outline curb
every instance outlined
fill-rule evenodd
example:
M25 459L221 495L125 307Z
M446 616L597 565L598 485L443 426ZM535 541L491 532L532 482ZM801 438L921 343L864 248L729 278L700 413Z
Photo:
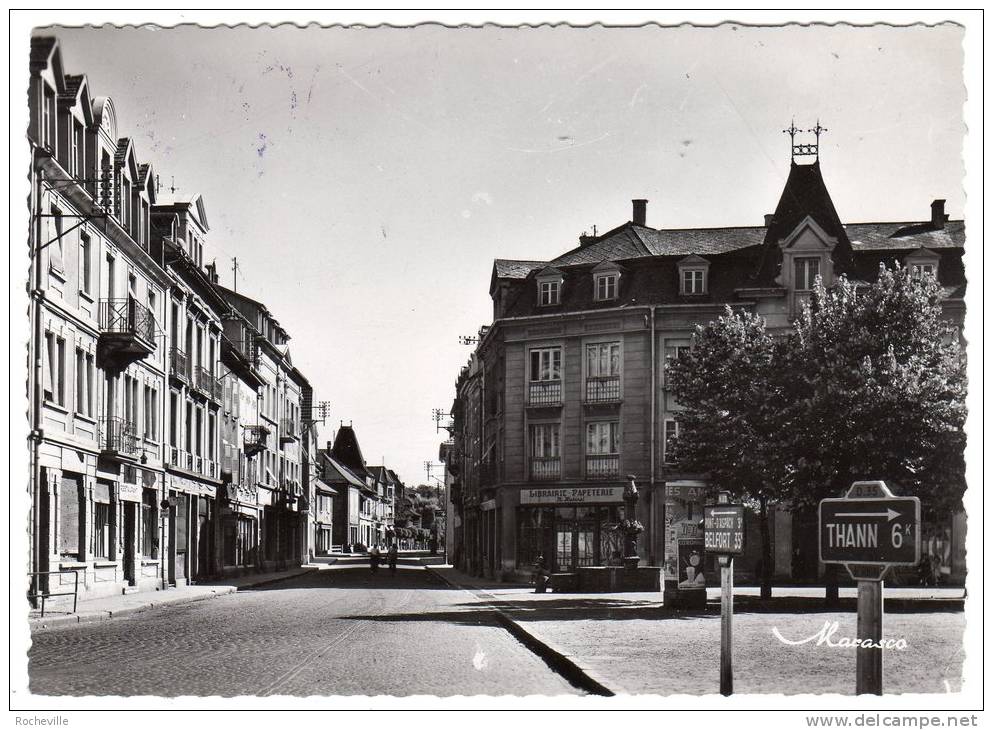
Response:
M212 599L225 595L230 595L240 591L268 585L291 579L315 570L310 568L297 570L289 574L265 579L239 586L216 586L209 593L189 595L173 594L168 598L153 600L137 605L105 610L78 613L70 615L28 619L30 631L44 630L69 625L92 623L130 616L150 609L173 605L179 605Z
M530 651L541 659L553 670L574 686L592 695L612 697L617 694L595 678L566 655L546 643L530 632L503 610L494 606L492 610L498 623ZM432 565L425 566L429 573L452 587L475 594L472 589L451 580L446 576L434 570Z

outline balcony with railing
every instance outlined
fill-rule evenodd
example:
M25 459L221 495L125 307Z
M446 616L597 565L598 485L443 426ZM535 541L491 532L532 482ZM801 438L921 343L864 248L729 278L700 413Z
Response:
M280 424L280 442L283 443L297 440L298 434L295 420L291 418L282 418Z
M189 384L191 379L189 358L183 350L175 346L170 349L169 365L170 363L170 375L184 383Z
M560 406L562 402L562 384L561 380L550 380L546 381L533 381L529 383L528 406L533 407L549 407Z
M222 401L222 387L220 381L207 369L202 366L198 365L194 367L194 387L200 392L209 398L218 401Z
M616 403L620 401L621 392L620 387L620 375L611 375L609 376L591 376L586 379L585 394L585 403L590 404Z
M479 484L481 488L493 486L497 480L497 471L495 462L488 459L484 459L479 464L478 474L479 476Z
M99 303L98 320L100 335L98 346L98 355L104 364L113 368L122 367L152 354L155 350L156 325L153 312L132 297L122 299L101 299Z
M166 463L167 467L177 468L189 473L198 474L214 480L220 479L220 467L218 462L187 451L174 446L167 446L166 451Z
M604 454L600 455L586 455L586 479L600 479L617 477L619 473L619 455L615 454Z
M267 448L267 444L269 432L268 428L262 425L249 425L244 427L243 440L243 447L245 454L249 458L263 451Z
M532 457L530 464L530 479L534 481L547 481L560 479L561 475L561 461L560 457Z
M107 454L121 457L136 458L140 455L142 449L135 425L121 417L105 417L100 419L99 430L101 451Z

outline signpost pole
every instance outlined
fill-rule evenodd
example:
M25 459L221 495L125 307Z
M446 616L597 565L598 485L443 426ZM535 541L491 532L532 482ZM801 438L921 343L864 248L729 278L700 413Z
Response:
M819 546L821 563L842 563L858 584L857 611L856 693L882 695L882 665L883 578L891 567L899 565L918 566L920 559L920 500L915 497L896 497L882 480L854 482L843 498L821 500L819 507Z
M723 696L730 696L733 692L732 651L733 611L733 556L722 554L719 558L721 569L721 642L720 665L720 691Z
M720 691L723 696L730 696L733 692L732 650L733 644L733 555L719 555L719 561L721 568L721 642L720 665ZM730 493L722 491L718 496L718 504L728 504L730 500Z
M883 596L883 580L858 580L857 615L857 637L860 641L871 640L872 646L868 647L858 646L856 657L856 694L869 694L882 695L882 674L883 656L880 644L882 636Z

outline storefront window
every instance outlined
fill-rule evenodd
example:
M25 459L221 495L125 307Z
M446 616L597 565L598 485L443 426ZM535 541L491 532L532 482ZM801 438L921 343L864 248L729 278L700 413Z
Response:
M613 565L621 565L622 549L621 536L617 529L620 507L609 505L586 505L577 507L551 508L546 507L520 508L518 519L518 568L529 569L541 554L549 566L553 571L570 571L579 567Z

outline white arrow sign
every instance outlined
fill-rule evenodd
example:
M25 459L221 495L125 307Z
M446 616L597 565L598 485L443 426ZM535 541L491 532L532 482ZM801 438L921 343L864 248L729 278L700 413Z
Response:
M842 513L838 512L836 516L841 517L886 517L887 521L891 521L900 515L901 513L891 509L887 509L886 512Z

